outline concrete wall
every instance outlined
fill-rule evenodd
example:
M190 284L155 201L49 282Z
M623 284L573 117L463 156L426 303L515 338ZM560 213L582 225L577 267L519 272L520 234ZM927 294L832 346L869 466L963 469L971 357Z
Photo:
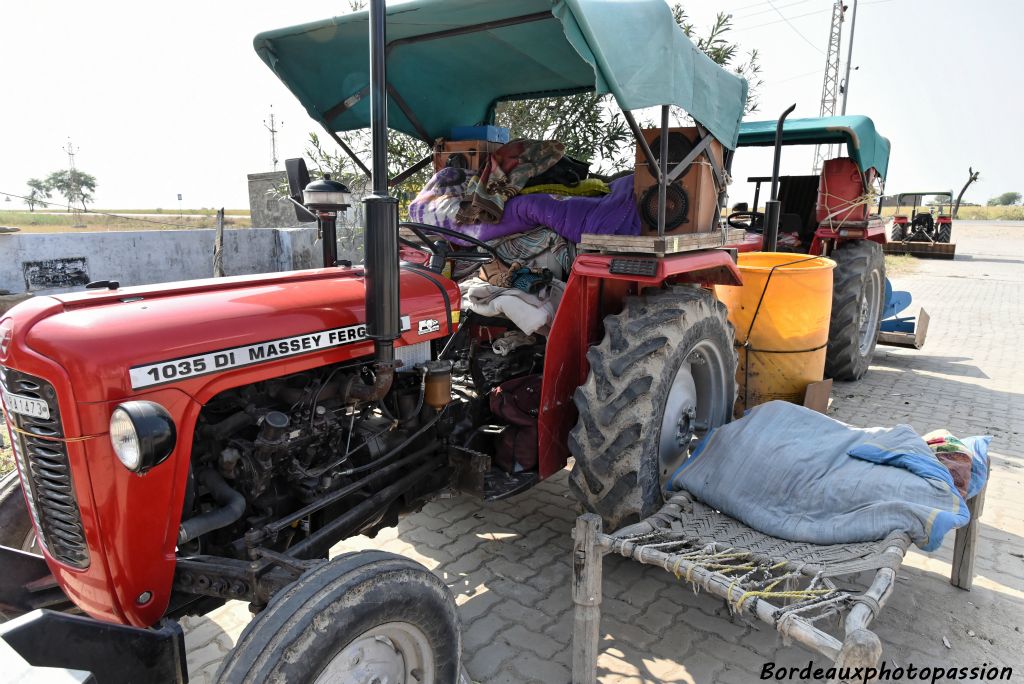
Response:
M293 226L297 224L295 212L291 203L284 199L279 199L270 191L277 191L286 179L285 171L274 171L261 173L247 174L251 224L255 228L264 228L282 226Z
M0 235L0 290L9 293L29 292L43 294L79 290L87 282L98 280L116 280L127 286L211 277L215 234L213 229L158 231L32 234L22 233ZM321 250L316 240L316 227L275 229L225 229L223 260L226 276L319 267Z

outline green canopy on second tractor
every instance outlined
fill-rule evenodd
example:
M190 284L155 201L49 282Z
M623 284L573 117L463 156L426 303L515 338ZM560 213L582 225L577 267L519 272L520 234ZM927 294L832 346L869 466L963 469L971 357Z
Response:
M849 154L862 173L873 167L882 178L886 177L891 145L889 141L878 133L870 117L859 115L812 118L785 119L782 145L845 143ZM738 146L771 146L775 144L777 120L744 122L740 125Z

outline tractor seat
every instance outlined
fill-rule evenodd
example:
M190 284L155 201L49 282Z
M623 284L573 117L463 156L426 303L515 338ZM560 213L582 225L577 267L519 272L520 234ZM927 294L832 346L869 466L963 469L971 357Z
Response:
M929 231L934 225L934 219L930 213L920 213L914 218L913 225L916 227L921 227Z
M799 233L803 225L803 220L799 214L793 213L782 213L780 216L779 225L778 229L780 233Z

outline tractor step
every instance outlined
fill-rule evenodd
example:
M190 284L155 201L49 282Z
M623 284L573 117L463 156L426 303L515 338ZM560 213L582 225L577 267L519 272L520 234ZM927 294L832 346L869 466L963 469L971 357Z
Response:
M888 242L883 246L884 254L907 255L922 258L945 259L951 259L955 258L956 243L934 243L914 241L905 242Z

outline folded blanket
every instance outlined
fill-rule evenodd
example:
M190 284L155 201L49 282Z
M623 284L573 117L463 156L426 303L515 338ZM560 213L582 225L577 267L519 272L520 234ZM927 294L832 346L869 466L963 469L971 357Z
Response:
M457 219L460 223L469 224L478 222L493 223L500 221L507 201L516 195L525 185L529 179L551 168L564 154L564 146L556 141L542 141L518 139L504 145L490 154L486 168L482 172L478 181L470 186L467 200L460 209Z
M608 194L612 191L607 183L597 178L587 178L573 186L551 183L534 185L525 187L520 191L520 195L535 194L544 194L578 196L599 196Z
M539 228L527 233L514 234L508 237L494 240L489 243L494 248L496 253L505 266L515 264L534 269L549 269L556 279L566 281L571 267L567 241L549 228ZM500 265L495 265L494 271L501 271Z
M457 230L456 216L466 195L469 182L474 176L463 169L454 167L446 167L437 172L426 184L409 206L410 221Z
M472 177L461 169L447 168L438 172L426 185L410 205L410 220L447 228L484 241L496 240L513 234L529 232L540 226L546 226L568 240L578 243L584 233L627 235L638 235L640 231L640 220L633 188L633 175L611 181L609 194L595 197L576 197L536 194L516 196L508 202L500 222L492 224L481 223L463 224L458 221L458 212Z
M462 309L466 311L471 310L483 316L505 316L527 335L537 332L546 335L564 290L564 282L553 281L549 290L542 296L527 293L515 288L498 287L477 278L462 281L459 285L462 296Z
M853 428L814 411L785 402L775 401L754 408L744 417L713 431L671 478L670 488L688 491L699 500L761 532L787 540L820 544L836 544L878 540L896 531L906 532L922 550L936 550L947 532L968 522L969 514L964 499L956 489L951 473L910 426L862 429ZM976 453L979 468L983 468L987 439L964 439Z

